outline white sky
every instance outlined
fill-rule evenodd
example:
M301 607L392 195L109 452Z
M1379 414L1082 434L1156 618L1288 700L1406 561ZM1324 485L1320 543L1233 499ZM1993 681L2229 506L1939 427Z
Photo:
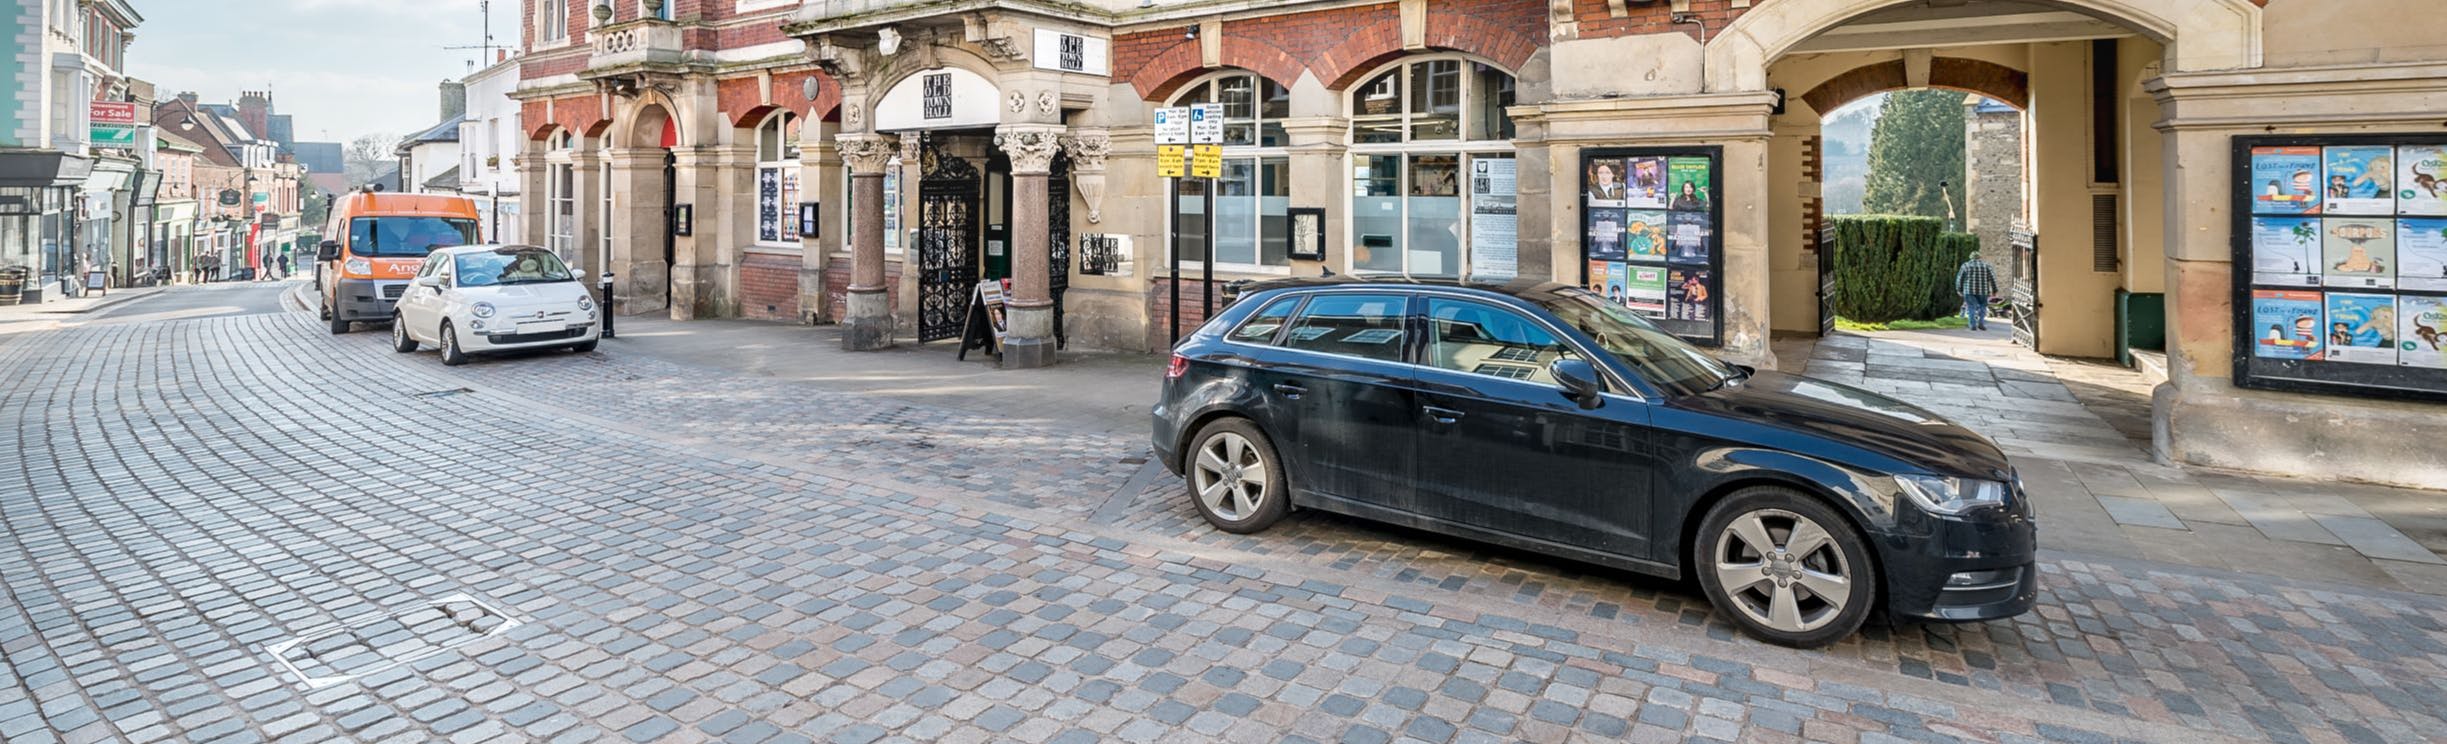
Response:
M480 50L446 50L441 47L482 44L484 20L477 0L130 0L145 20L136 30L125 73L157 84L164 100L183 91L195 91L204 103L234 103L241 91L269 89L277 113L293 115L297 140L345 142L364 133L413 134L439 122L438 83L466 75L468 62L484 55ZM517 47L519 0L492 0L492 28L499 46Z

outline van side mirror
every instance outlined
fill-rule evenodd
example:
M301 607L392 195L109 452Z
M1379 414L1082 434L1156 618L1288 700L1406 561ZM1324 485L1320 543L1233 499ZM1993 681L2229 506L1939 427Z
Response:
M1583 409L1594 409L1602 406L1602 388L1596 371L1591 363L1583 359L1567 358L1556 360L1549 365L1548 371L1560 389Z
M335 240L326 240L319 243L317 257L317 261L334 261L340 259L341 244Z

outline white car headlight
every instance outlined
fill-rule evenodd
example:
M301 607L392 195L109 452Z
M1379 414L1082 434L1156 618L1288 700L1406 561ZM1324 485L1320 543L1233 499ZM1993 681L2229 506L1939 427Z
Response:
M362 275L371 273L371 266L370 261L360 258L352 258L344 263L344 272L352 274L358 274Z
M495 313L496 309L490 302L478 302L472 306L471 311L475 318L491 318Z
M1986 480L1935 476L1899 475L1894 477L1905 495L1924 510L1941 515L1960 515L1975 509L2004 506L2008 489L2005 483Z
M589 312L594 308L595 303L589 295L581 295L576 304L581 312Z

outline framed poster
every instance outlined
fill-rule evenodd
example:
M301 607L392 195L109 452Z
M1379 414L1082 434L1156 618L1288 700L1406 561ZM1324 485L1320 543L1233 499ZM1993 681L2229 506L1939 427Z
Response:
M1320 208L1293 207L1287 209L1290 244L1287 250L1289 258L1301 260L1321 260L1325 259L1324 236L1324 210Z
M2406 400L2447 401L2447 180L2447 134L2236 137L2234 145L2233 275L2235 339L2234 380L2237 387Z
M1580 191L1583 195L1582 286L1648 319L1660 328L1701 346L1714 347L1722 344L1722 148L1713 147L1595 148L1582 151Z

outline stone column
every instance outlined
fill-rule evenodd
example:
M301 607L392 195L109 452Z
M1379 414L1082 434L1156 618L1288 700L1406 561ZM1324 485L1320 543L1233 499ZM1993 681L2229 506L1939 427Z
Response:
M607 161L602 148L588 148L571 153L575 201L573 210L572 251L588 274L583 280L591 290L596 287L609 259L604 250L603 197L609 187L602 166ZM557 205L549 204L549 190L526 193L542 195L539 200L527 202L525 232L548 238L550 220ZM546 245L548 240L538 240L533 244Z
M843 241L843 226L837 222L828 223L819 215L819 238L802 241L802 262L798 273L800 322L822 323L831 319L825 279L826 261L832 250L829 246ZM841 161L833 145L811 134L802 146L800 159L802 200L819 203L819 213L843 202L838 177Z
M1063 127L1036 125L1006 125L999 128L994 143L1007 154L1011 164L1012 212L1009 216L1013 256L1012 290L1005 302L1009 329L1004 342L1004 364L1009 367L1028 368L1048 366L1054 362L1055 345L1053 300L1050 292L1051 239L1049 227L1049 177L1051 164L1058 151Z
M847 289L843 339L844 348L851 351L878 350L893 345L893 320L884 281L884 200L883 177L897 144L893 136L873 134L837 134L837 151L851 174L852 201L855 212L850 283Z
M505 242L516 242L534 245L547 245L547 223L545 218L550 193L548 188L549 168L546 152L541 142L525 141L520 151L513 159L513 167L519 179L523 211L519 235L498 237Z
M613 170L611 188L614 195L612 271L616 274L616 300L619 313L626 314L659 309L668 302L670 272L662 254L667 227L663 204L663 189L672 187L663 178L665 150L658 148L619 148L610 150L609 159Z

